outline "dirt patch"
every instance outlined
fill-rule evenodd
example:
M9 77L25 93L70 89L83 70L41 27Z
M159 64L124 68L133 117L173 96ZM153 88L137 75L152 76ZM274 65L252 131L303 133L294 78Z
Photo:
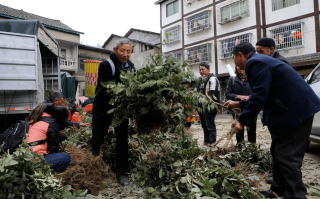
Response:
M69 166L66 171L61 174L64 183L69 184L76 190L84 189L88 189L89 192L93 194L100 190L101 187L106 180L108 181L115 182L116 178L109 168L104 162L101 155L97 157L92 155L88 149L80 149L70 145L66 146L65 151L71 155L71 162Z

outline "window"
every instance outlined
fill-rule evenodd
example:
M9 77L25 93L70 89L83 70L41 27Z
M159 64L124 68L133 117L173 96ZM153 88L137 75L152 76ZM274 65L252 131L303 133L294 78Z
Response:
M220 8L220 14L221 19L219 20L221 25L249 16L248 1L249 0L241 0Z
M245 42L250 42L251 44L251 33L246 33L248 34L245 34L229 38L225 39L220 41L220 48L219 50L221 51L220 55L220 59L232 58L232 53L234 46L235 46L240 43Z
M181 50L180 52L176 52L164 55L164 58L167 59L171 56L173 56L175 59L179 61L180 60L181 60L182 55Z
M186 26L187 31L186 29L187 34L196 33L194 32L202 31L206 29L210 28L210 10L206 11L205 12L187 19Z
M144 44L141 43L140 46L140 52L143 52L144 48Z
M299 24L295 24L278 28L276 29L270 30L270 37L274 39L276 44L276 49L279 50L283 50L292 48L296 48L303 47L303 29L302 31L303 24L301 23L297 23Z
M166 16L168 17L175 14L179 12L179 1L177 0L175 1L174 1L166 5Z
M187 52L187 57L188 61L192 64L193 63L207 62L211 61L211 45L209 44L206 44L202 45L188 49Z
M152 50L153 48L153 46L149 46L149 50Z
M272 0L272 11L278 10L284 8L295 5L300 3L300 0Z
M144 45L145 49L145 51L149 50L147 49L147 45Z
M61 57L65 59L66 59L66 49L61 49Z
M165 29L166 39L167 41L166 42L167 44L175 42L180 40L179 33L179 26L177 26L179 25L175 26L166 30Z

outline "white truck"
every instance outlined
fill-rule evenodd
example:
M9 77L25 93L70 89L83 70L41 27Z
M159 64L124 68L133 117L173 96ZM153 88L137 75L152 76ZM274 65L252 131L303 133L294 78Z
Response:
M59 56L59 47L58 43L49 33L39 21L19 20L0 20L0 134L4 131L8 125L19 119L24 119L30 112L34 108L40 103L44 101L44 94L45 90L51 90L60 91L61 87L60 79Z

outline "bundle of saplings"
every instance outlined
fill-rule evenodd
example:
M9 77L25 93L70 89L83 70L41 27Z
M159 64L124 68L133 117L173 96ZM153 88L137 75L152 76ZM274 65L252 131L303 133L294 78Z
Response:
M212 110L216 108L214 104L210 102L207 97L199 93L193 88L188 88L182 85L187 82L190 83L197 81L192 71L187 68L188 61L181 62L177 60L172 56L164 61L161 53L153 56L151 61L144 68L138 69L135 74L122 72L120 78L122 82L116 85L110 86L110 83L103 85L108 88L112 87L109 92L113 95L114 99L109 102L115 104L114 115L112 126L116 127L124 120L130 118L134 119L137 129L137 134L147 134L161 131L166 132L169 128L178 132L182 132L184 122L186 118L195 112L196 106L200 101L207 110Z

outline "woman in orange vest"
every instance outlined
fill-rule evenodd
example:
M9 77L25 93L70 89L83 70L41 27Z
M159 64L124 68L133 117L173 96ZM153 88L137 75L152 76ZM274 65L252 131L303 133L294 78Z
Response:
M68 110L63 106L56 106L51 103L42 103L32 111L27 120L30 122L30 125L27 137L26 138L28 145L32 147L32 151L36 153L40 154L44 156L46 162L51 165L51 169L52 169L56 172L60 172L66 169L69 165L71 161L71 157L69 153L59 153L59 149L61 140L60 133L64 128L68 115Z

